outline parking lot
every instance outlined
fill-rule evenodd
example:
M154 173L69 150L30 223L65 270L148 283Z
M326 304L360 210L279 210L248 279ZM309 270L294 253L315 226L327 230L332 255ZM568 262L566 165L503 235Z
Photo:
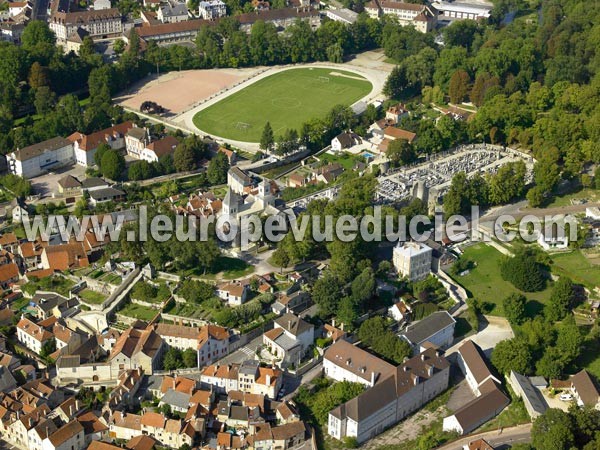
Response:
M37 177L31 179L32 186L34 194L39 194L43 198L52 197L53 193L58 196L58 186L57 181L67 175L72 175L80 180L85 177L86 168L79 165L73 165L71 166L67 166Z

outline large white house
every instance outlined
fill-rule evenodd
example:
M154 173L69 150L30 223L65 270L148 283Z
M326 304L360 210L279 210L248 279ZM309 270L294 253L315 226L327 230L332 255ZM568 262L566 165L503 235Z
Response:
M368 387L371 387L394 372L395 367L366 351L342 339L336 342L328 348L325 352L323 360L323 368L326 376L337 381L347 381L361 383Z
M274 323L274 328L264 333L263 338L263 344L279 359L278 365L282 367L286 367L291 364L298 365L305 354L314 341L314 326L291 313L287 313L277 319Z
M76 163L86 167L91 167L95 165L94 157L97 149L101 144L107 144L111 149L116 150L125 148L125 136L133 126L132 122L128 121L88 135L79 132L75 132L67 138L73 143L75 157Z
M422 243L414 242L399 243L394 247L392 259L394 267L400 276L408 278L411 281L416 281L427 277L431 271L432 257L432 249L428 246Z
M372 438L417 410L448 388L449 379L449 363L439 350L430 348L408 360L401 365L393 369L389 375L359 395L329 412L328 423L328 433L333 437L340 440L346 437L354 438L360 443Z
M12 173L27 178L31 178L39 175L45 172L59 168L74 163L74 152L72 142L62 137L57 137L17 150L6 155L8 170Z
M218 18L223 17L227 14L226 8L226 4L221 0L209 0L207 1L201 1L199 4L199 15L202 19L206 19L211 20Z
M117 8L97 10L92 10L73 12L64 12L58 11L53 14L49 21L49 28L56 34L58 43L64 43L80 28L85 29L93 39L102 39L121 35L123 31L122 16Z
M395 16L400 24L404 26L411 25L421 32L426 33L436 28L438 17L438 11L432 6L420 4L408 3L392 0L372 0L365 4L365 11L371 18L379 18L384 15L391 15Z

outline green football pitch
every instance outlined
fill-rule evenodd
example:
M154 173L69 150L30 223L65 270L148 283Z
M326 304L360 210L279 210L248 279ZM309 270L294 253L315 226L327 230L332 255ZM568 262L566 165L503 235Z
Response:
M323 117L336 105L341 104L349 106L367 95L372 89L372 84L360 75L335 69L315 68L299 68L286 70L264 78L197 113L193 120L197 128L211 135L247 142L259 142L265 123L269 121L277 138L286 129L299 129L301 125L311 119Z

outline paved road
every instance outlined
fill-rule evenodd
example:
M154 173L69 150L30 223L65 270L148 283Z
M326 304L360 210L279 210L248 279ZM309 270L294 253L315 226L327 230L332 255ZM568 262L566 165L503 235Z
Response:
M263 340L262 334L256 338L234 352L219 360L218 363L221 364L226 364L241 363L246 360L251 359L256 359L256 349L262 344Z
M467 436L444 446L438 448L438 450L462 450L464 445L475 440L482 438L495 447L499 447L505 445L513 445L519 443L526 443L531 441L531 430L532 424L526 424L510 428L503 429L500 434L498 430Z

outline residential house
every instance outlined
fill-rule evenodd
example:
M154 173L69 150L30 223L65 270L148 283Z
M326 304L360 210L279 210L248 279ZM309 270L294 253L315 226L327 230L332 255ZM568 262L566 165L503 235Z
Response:
M38 354L40 354L43 346L53 338L53 334L42 326L35 323L28 319L23 317L17 324L17 340L29 349Z
M338 163L330 163L316 169L316 181L326 183L324 184L329 184L336 180L344 171L343 167Z
M480 387L486 382L491 379L498 384L502 382L495 376L491 372L487 365L481 348L471 340L467 340L458 349L457 363L463 373L472 391L477 395L481 395Z
M238 281L233 281L219 284L217 287L216 293L219 298L226 301L229 306L238 306L246 302L250 289L248 284L243 284Z
M86 447L85 442L84 429L81 423L76 420L72 420L72 421L64 425L57 430L42 441L42 450L82 450Z
M74 242L65 244L53 245L44 247L41 257L41 265L43 269L51 269L58 272L80 268L89 266L89 259L81 242Z
M86 36L90 34L86 29L79 27L72 34L67 37L65 44L65 53L70 53L72 52L79 55L80 50Z
M578 406L583 407L583 406L600 409L600 392L597 385L586 370L584 369L571 377L571 390L577 402Z
M17 198L12 201L12 209L11 214L13 223L21 223L29 219L29 210L27 205L21 198Z
M39 320L44 320L54 316L58 318L65 317L76 310L76 306L80 303L75 299L67 298L57 293L38 291L31 298L29 306L35 310L35 315Z
M332 345L325 351L323 359L323 369L326 376L336 381L347 381L361 383L368 387L373 387L375 384L384 379L395 370L394 366L382 360L376 356L342 339L340 339Z
M307 309L312 303L310 294L303 290L299 290L289 294L279 293L276 300L271 307L272 311L279 315L290 313L297 314Z
M86 167L91 167L95 165L94 157L97 149L100 144L104 143L114 150L119 150L125 148L125 136L129 130L133 127L133 123L129 121L88 135L76 132L66 138L73 143L75 157L76 163ZM112 9L95 12L95 14L102 15L111 15L114 10L118 13L120 22L120 15L117 10ZM83 13L66 13L67 14L79 14L90 13L90 10Z
M222 17L226 16L227 12L226 8L226 4L221 0L210 0L206 1L201 1L199 4L199 17L203 19L212 20Z
M492 446L484 439L476 439L476 440L468 442L467 444L463 445L463 450L493 450L496 448Z
M35 177L44 173L74 163L74 151L72 142L67 139L60 137L56 137L30 146L28 146L10 153L6 155L8 169L11 173L21 176L26 179Z
M0 287L3 289L8 289L11 285L19 280L20 276L18 266L14 263L5 264L0 267Z
M117 371L142 368L146 374L150 375L158 368L164 348L163 340L150 326L140 323L123 332L117 341L109 356L110 367L113 371Z
M339 152L345 149L361 144L362 142L361 138L356 133L350 132L343 132L338 135L332 139L331 144L331 150L335 152Z
M454 329L457 321L446 311L438 311L413 324L408 325L404 332L400 336L410 344L415 353L421 351L424 347L428 343L441 348L446 348L450 346L454 339Z
M146 128L142 128L134 126L130 129L129 129L125 135L125 146L127 154L128 155L137 159L140 159L140 156L143 150L150 141L148 130Z
M89 201L92 206L96 206L101 203L112 202L118 203L125 200L126 193L122 190L111 187L108 187L103 189L97 189L89 191Z
M95 415L92 411L82 413L75 418L83 426L84 432L84 439L85 445L88 449L92 442L98 442L106 433L109 427Z
M16 255L18 251L19 242L16 236L12 231L7 233L3 233L0 237L0 249Z
M275 368L265 367L261 367L258 361L254 360L247 360L241 364L219 365L211 365L206 367L201 373L200 381L205 384L212 387L215 392L222 393L227 393L231 391L239 391L251 394L263 395L272 399L275 399L281 387L283 378L283 374L281 370Z
M403 103L399 103L389 107L386 111L385 119L394 123L398 124L401 119L409 115L409 111Z
M313 344L314 340L314 326L308 323L291 313L287 313L275 320L273 329L268 331L263 334L263 344L278 360L277 364L281 367L287 367L291 365L298 367L302 358Z
M236 163L237 159L237 154L235 150L233 150L223 147L219 147L218 149L218 153L222 153L226 156L230 166L232 166ZM221 0L216 0L219 1Z
M62 178L58 180L57 185L58 183L58 192L65 196L70 196L81 195L81 183L78 179L71 175L67 175Z
M398 243L393 250L392 262L400 277L405 277L412 282L426 278L431 273L432 255L432 249L423 243L411 242Z
M0 392L9 392L15 389L17 385L16 381L12 374L10 369L6 366L0 365Z
M115 411L110 416L108 421L109 433L109 438L116 439L129 440L143 433L142 432L141 420L142 416L119 411Z
M189 19L187 7L185 3L172 3L168 2L168 3L159 7L157 11L157 18L160 22L165 23L176 23L186 21Z
M167 419L161 414L153 412L147 412L142 415L140 423L142 434L151 436L164 446L179 449L183 444L192 445L195 432L185 425L183 421L179 419Z
M161 157L167 155L172 155L174 152L179 142L175 137L171 136L165 136L164 138L151 142L145 146L140 155L140 159L145 160L150 163L158 162Z
M356 439L359 444L375 436L419 409L425 404L447 389L449 381L449 363L439 350L430 348L406 361L398 367L392 369L388 375L359 395L329 412L327 432L333 437L341 440L347 437ZM338 341L337 345L344 341Z
M93 39L102 39L121 35L123 31L122 16L117 8L111 8L98 11L88 10L73 12L67 12L57 11L52 14L49 20L49 27L55 34L59 43L63 43L80 27L86 30Z
M388 309L388 313L395 321L400 322L406 321L410 320L411 312L412 312L411 308L404 300L400 300L393 305Z

